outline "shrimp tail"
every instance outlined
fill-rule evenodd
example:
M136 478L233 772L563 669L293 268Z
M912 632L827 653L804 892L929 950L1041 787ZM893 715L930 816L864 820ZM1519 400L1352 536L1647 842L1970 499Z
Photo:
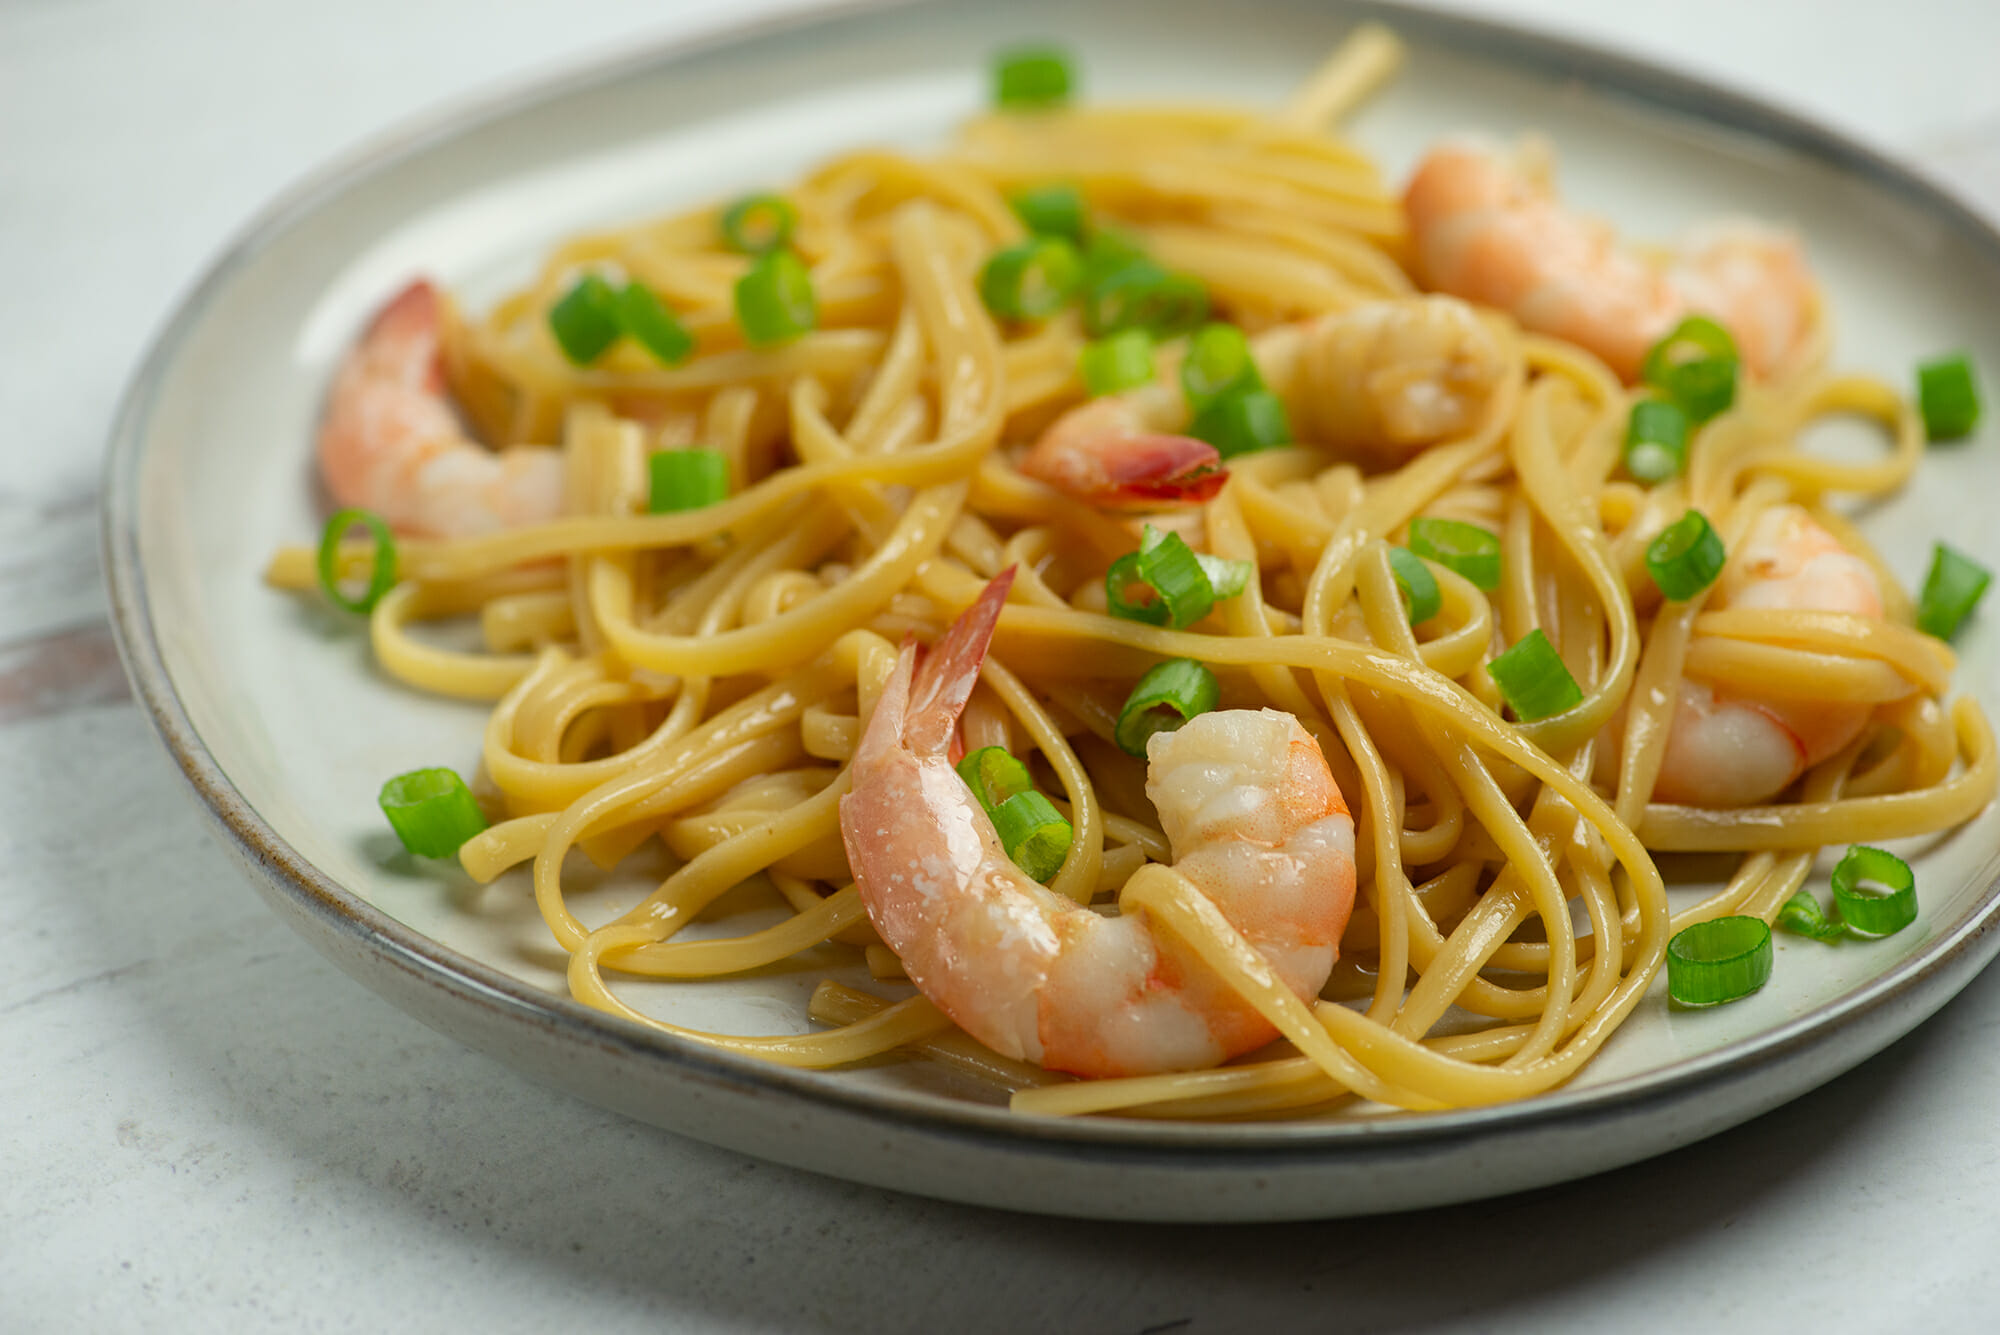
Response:
M1185 435L1146 435L1127 437L1101 456L1106 476L1099 497L1116 503L1157 502L1184 504L1201 503L1213 499L1229 479L1218 451L1208 443Z
M902 742L918 755L943 754L950 745L958 720L977 681L996 626L1016 573L1010 565L986 585L981 594L924 656L900 709L907 716L897 722ZM904 660L913 658L913 647L905 645ZM877 712L890 700L886 688Z

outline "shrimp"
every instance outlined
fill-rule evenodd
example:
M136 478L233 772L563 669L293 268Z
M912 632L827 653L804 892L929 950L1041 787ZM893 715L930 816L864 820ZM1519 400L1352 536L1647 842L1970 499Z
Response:
M1764 375L1783 363L1805 337L1818 301L1816 287L1793 235L1750 222L1714 224L1690 236L1665 264L1655 264L1622 245L1610 227L1562 208L1545 177L1520 155L1512 162L1477 146L1445 143L1427 154L1406 188L1404 199L1419 276L1432 288L1508 311L1528 328L1566 339L1595 353L1628 382L1636 379L1646 353L1688 314L1705 314L1729 329L1750 372Z
M1654 793L1655 801L1731 808L1767 800L1789 786L1805 769L1834 755L1858 736L1873 710L1867 703L1775 697L1722 691L1699 681L1683 680ZM1786 503L1763 512L1725 571L1717 594L1724 607L1833 611L1880 619L1884 609L1875 572L1799 506Z
M496 453L475 442L467 433L448 400L440 358L441 298L429 281L415 280L383 308L338 370L317 440L321 474L336 504L372 509L399 531L440 536L477 534L554 518L562 509L565 474L559 452L547 446L518 446Z
M915 672L916 650L906 643L854 755L852 790L841 802L841 829L857 888L875 927L922 992L963 1028L1000 1053L1052 1069L1098 1077L1205 1068L1267 1042L1277 1031L1168 933L1156 933L1144 913L1106 917L1036 884L1009 860L988 819L946 758L956 719L976 679L1011 580L1011 570L992 582ZM1271 710L1207 713L1150 740L1148 789L1183 872L1260 951L1287 985L1310 1000L1328 979L1352 905L1355 884L1354 823L1316 744L1292 716Z
M1100 398L1067 413L1050 426L1022 460L1021 470L1079 499L1106 508L1154 508L1165 505L1202 503L1213 498L1228 479L1215 446L1191 437L1146 429L1147 404L1138 397L1118 395Z
M1264 383L1284 402L1294 427L1307 439L1383 457L1385 462L1471 429L1506 370L1498 340L1476 311L1454 297L1429 297L1365 303L1349 310L1272 328L1251 341L1252 354ZM1023 459L1023 470L1093 504L1205 501L1221 488L1227 475L1214 448L1181 435L1190 415L1178 385L1158 382L1092 401L1058 418Z

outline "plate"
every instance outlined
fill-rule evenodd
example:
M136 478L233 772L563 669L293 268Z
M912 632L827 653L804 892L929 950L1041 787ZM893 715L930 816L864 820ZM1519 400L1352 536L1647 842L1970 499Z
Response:
M1262 0L1228 11L1197 3L932 3L846 8L634 54L441 117L323 172L259 217L198 285L160 337L128 393L109 451L104 524L115 622L136 690L200 801L269 903L342 969L430 1024L578 1096L703 1140L845 1178L1005 1208L1112 1218L1225 1221L1358 1214L1478 1198L1579 1176L1679 1147L1798 1095L1882 1049L1945 1002L2000 948L2000 813L1917 849L1923 915L1894 939L1837 949L1781 938L1775 982L1750 1000L1708 1012L1671 1012L1656 990L1574 1085L1517 1105L1450 1113L1373 1115L1299 1124L1185 1125L1018 1117L917 1061L835 1073L795 1072L707 1051L597 1013L567 999L557 953L515 878L482 892L397 858L372 801L381 777L425 764L471 765L482 710L405 693L374 673L353 627L262 586L258 571L273 548L317 531L308 443L333 366L370 311L413 272L430 272L479 303L525 277L550 242L575 229L784 181L837 150L872 141L924 148L983 102L986 53L1010 41L1056 34L1082 53L1091 97L1268 102L1290 87L1361 17L1388 18L1413 47L1406 72L1353 126L1354 137L1399 173L1436 137L1473 127L1504 136L1536 128L1555 141L1569 199L1651 237L1722 212L1793 220L1804 229L1840 321L1839 362L1896 375L1938 349L1967 348L1980 366L2000 368L2000 236L1935 183L1786 113L1656 68L1484 22L1355 6ZM1935 451L1913 486L1866 513L1864 525L1905 577L1919 576L1935 533L2000 566L2000 537L1982 513L2000 478L1990 440ZM640 988L639 1003L684 1023L749 1032L800 1027L815 968L726 983ZM1992 617L1965 636L1958 684L1996 702ZM1869 448L1831 430L1828 449Z

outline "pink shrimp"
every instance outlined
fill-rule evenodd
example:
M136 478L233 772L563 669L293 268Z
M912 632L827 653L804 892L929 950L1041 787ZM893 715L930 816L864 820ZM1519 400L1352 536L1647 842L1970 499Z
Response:
M1038 885L1009 860L985 814L945 756L955 723L976 679L1012 577L998 577L915 671L916 651L907 643L854 754L854 788L841 802L842 833L856 884L875 927L922 992L967 1031L1002 1054L1089 1077L1206 1068L1270 1040L1276 1031L1168 933L1155 934L1143 913L1108 918ZM1353 820L1316 744L1293 717L1272 710L1207 713L1150 740L1148 789L1183 873L1257 946L1288 986L1312 999L1329 975L1354 897Z
M518 446L497 453L478 444L467 433L448 400L440 357L441 299L431 283L417 279L384 307L342 364L329 397L317 443L322 476L336 504L371 509L400 531L441 536L477 534L549 519L561 512L565 484L560 454L550 447Z
M1147 430L1139 403L1124 396L1106 396L1062 415L1041 437L1020 463L1024 472L1088 503L1113 508L1156 508L1168 505L1201 503L1213 498L1228 479L1215 446L1191 437Z
M1800 344L1818 301L1815 285L1794 236L1749 222L1712 226L1690 237L1667 265L1654 264L1622 245L1608 225L1570 212L1556 200L1543 175L1477 147L1446 143L1428 153L1403 196L1419 273L1430 287L1507 311L1528 328L1569 340L1597 354L1628 382L1636 378L1647 351L1688 314L1706 314L1730 330L1751 373L1768 374Z
M1267 329L1250 341L1252 355L1264 384L1281 399L1300 438L1392 461L1472 428L1506 371L1499 343L1476 310L1450 296L1364 302L1355 308ZM1188 427L1189 410L1180 387L1166 377L1125 392L1096 399L1061 416L1023 459L1023 470L1097 505L1206 501L1228 478L1213 447L1176 433Z
M1871 715L1871 704L1723 692L1699 681L1683 680L1653 797L1658 801L1715 807L1734 807L1768 800L1790 785L1805 769L1834 755L1857 737ZM1878 619L1882 614L1881 592L1873 570L1800 507L1787 504L1764 511L1725 570L1716 601L1720 607L1834 611Z

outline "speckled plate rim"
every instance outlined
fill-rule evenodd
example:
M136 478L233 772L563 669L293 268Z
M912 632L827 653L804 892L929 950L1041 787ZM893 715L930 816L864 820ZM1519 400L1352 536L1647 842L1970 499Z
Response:
M1918 952L1834 1001L1724 1048L1604 1084L1487 1108L1326 1123L1171 1124L1137 1120L1037 1118L943 1097L854 1089L819 1075L726 1054L652 1031L531 986L412 930L345 889L280 838L225 775L188 716L162 655L139 551L139 486L150 419L182 344L231 277L296 222L372 173L523 107L774 33L805 30L932 0L846 0L810 12L771 17L665 41L648 41L483 92L406 123L309 174L254 217L192 286L161 329L122 398L105 459L101 533L113 629L136 696L200 805L246 867L329 936L312 944L339 960L334 944L357 947L410 976L513 1023L549 1031L565 1040L665 1066L704 1083L842 1108L888 1127L1067 1158L1197 1169L1278 1168L1305 1160L1416 1153L1502 1132L1575 1130L1717 1093L1766 1068L1814 1054L1814 1077L1776 1097L1736 1097L1742 1109L1726 1126L1795 1096L1881 1050L1943 1005L2000 951L2000 879L1985 887L1964 917ZM1535 30L1483 19L1356 0L1334 6L1358 19L1379 19L1426 44L1590 87L1593 91L1777 144L1865 178L1939 221L2000 263L2000 231L1948 185L1853 138L1769 102L1666 67ZM1873 1039L1827 1055L1860 1027Z

